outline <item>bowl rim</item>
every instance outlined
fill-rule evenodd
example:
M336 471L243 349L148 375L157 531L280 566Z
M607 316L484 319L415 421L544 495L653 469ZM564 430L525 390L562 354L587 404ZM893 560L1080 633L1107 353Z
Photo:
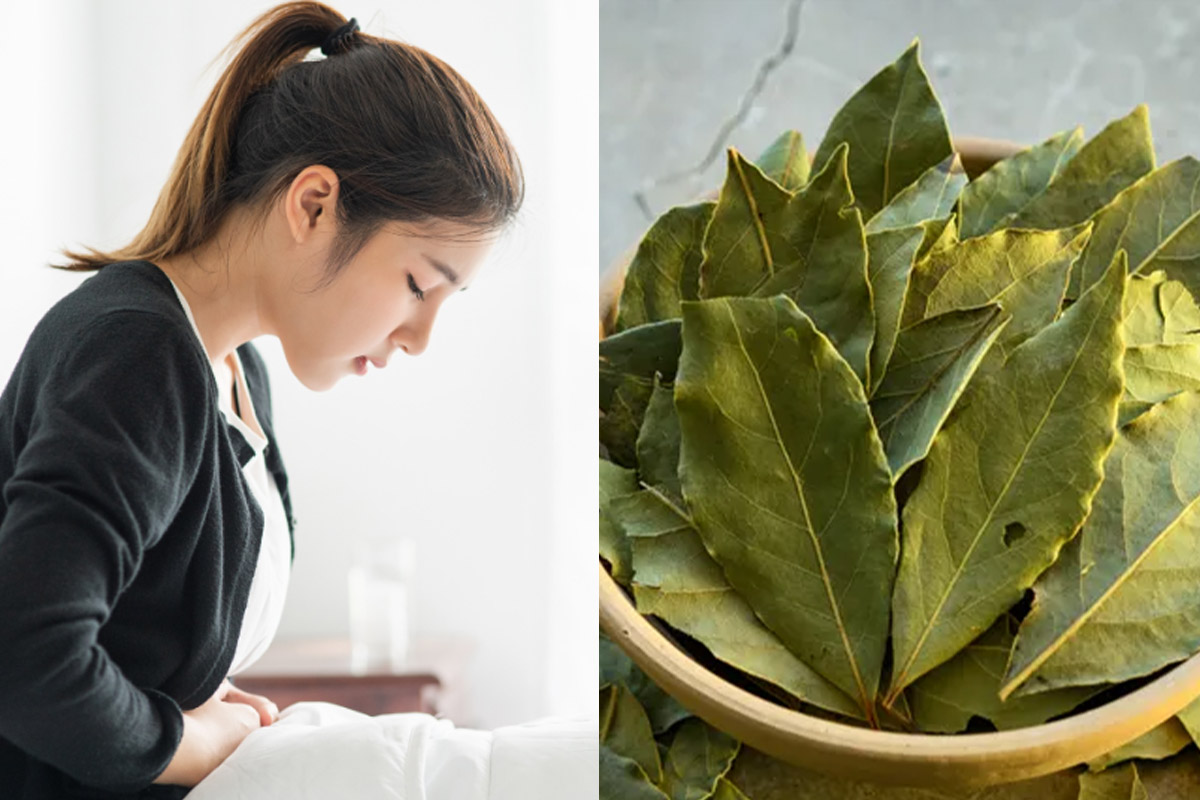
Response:
M599 620L601 629L660 687L691 712L749 746L791 764L833 776L893 785L948 789L982 787L1038 777L1091 760L1122 745L1156 727L1200 696L1200 651L1146 685L1094 709L1040 725L995 732L947 734L909 733L868 729L817 717L770 702L714 674L678 647L644 617L600 561L599 568ZM1023 148L1014 142L978 137L955 138L953 144L971 173ZM600 335L611 328L626 269L636 245L601 275Z
M641 614L600 563L600 627L661 688L697 716L753 748L790 763L830 775L885 784L948 789L981 787L1041 776L1088 761L1139 736L1168 719L1200 695L1200 652L1146 685L1094 709L1040 725L995 732L949 734L907 733L868 729L813 716L773 703L717 676L671 642Z

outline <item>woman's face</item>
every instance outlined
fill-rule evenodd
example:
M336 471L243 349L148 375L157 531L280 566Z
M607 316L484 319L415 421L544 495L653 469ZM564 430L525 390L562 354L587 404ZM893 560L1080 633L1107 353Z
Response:
M445 301L471 283L492 245L490 237L482 240L461 223L438 221L429 223L397 223L385 225L332 280L323 285L329 238L325 237L323 256L299 260L282 280L274 315L279 338L292 372L309 390L326 391L344 376L358 374L359 370L381 368L397 353L417 356L426 349L437 312Z

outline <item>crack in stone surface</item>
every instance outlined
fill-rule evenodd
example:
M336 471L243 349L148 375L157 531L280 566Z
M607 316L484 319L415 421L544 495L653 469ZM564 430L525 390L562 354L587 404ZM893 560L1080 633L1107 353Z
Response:
M693 167L647 180L633 195L634 200L649 222L656 218L648 198L650 192L663 185L702 175L722 151L727 140L734 130L745 121L755 100L760 96L766 86L769 75L788 59L794 50L799 31L799 18L803 0L789 0L785 9L785 28L783 38L772 53L760 62L755 78L742 97L735 113L721 124L708 151L701 161Z

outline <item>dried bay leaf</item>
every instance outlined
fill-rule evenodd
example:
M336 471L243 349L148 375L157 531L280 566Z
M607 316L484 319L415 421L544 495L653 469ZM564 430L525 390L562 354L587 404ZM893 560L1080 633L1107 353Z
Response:
M925 457L934 438L988 351L1011 320L996 303L978 308L952 311L932 317L901 331L885 377L870 401L870 408L895 481L910 465Z
M1047 689L1105 681L1120 681L1150 673L1200 650L1200 392L1186 392L1162 402L1121 430L1104 464L1104 480L1079 534L1065 545L1057 560L1036 582L1034 606L1020 627L1001 694L1039 692Z
M932 219L942 219L948 217L968 180L957 154L952 154L939 163L929 168L914 182L896 194L886 206L868 220L865 226L866 232L870 234L893 228L907 227Z
M623 374L615 376L615 384L607 402L607 408L601 412L598 423L599 441L604 449L603 454L608 460L626 467L633 468L637 467L636 454L636 443L645 413L652 397L652 384L640 376Z
M1200 310L1191 294L1182 283L1168 279L1164 271L1157 270L1149 273L1130 274L1126 291L1124 330L1127 347L1156 344L1183 344L1200 342Z
M712 796L713 800L751 800L742 791L724 776L718 779L715 790Z
M1126 394L1123 400L1136 403L1157 404L1182 391L1200 389L1200 343L1176 344L1145 345L1127 348L1125 354Z
M716 784L729 770L741 746L739 741L712 727L699 718L694 717L685 721L677 728L664 761L662 789L673 800L702 800L711 796L716 789Z
M1042 693L1034 697L1019 697L1001 701L997 695L1014 637L1012 631L1018 623L1006 613L983 634L950 660L921 677L908 688L909 701L920 730L925 732L954 733L965 731L971 716L977 715L989 720L1000 730L1034 726L1066 712L1103 690L1105 686L1075 687Z
M656 220L644 236L627 270L618 306L615 333L647 323L680 317L679 301L697 299L703 236L716 204L712 201L670 209Z
M1076 800L1078 790L1077 769L1063 770L1036 778L977 789L946 790L887 785L859 780L840 778L803 768L769 756L748 746L744 746L728 775L752 800Z
M1183 725L1188 734L1194 743L1200 744L1200 699L1196 699L1176 714L1176 717Z
M602 800L669 800L666 794L650 782L644 771L634 760L616 753L602 742L599 749L599 776L598 797Z
M1136 765L1131 762L1116 769L1112 769L1097 773L1087 772L1079 774L1079 800L1150 800L1145 787L1141 782Z
M643 707L655 735L661 734L678 722L692 715L672 697L655 684L604 632L599 631L599 681L601 687L612 684L623 684L634 696Z
M981 375L997 370L1016 346L1054 320L1058 315L1071 263L1078 257L1088 239L1089 225L1053 231L1004 230L964 241L933 253L915 269L901 327L914 322L919 308L926 319L950 311L997 303L1012 319L981 368Z
M780 241L792 226L788 216L788 205L794 196L766 176L761 169L730 147L727 156L727 174L702 243L703 257L699 267L699 298L748 295L778 271L790 255Z
M705 258L700 267L700 297L707 299L726 296L772 296L785 293L818 324L854 369L861 382L868 381L868 355L875 329L867 271L867 251L861 216L854 206L847 169L847 150L842 146L804 188L791 196L731 149L728 174L704 242Z
M760 169L782 188L793 192L801 188L808 180L811 166L809 157L800 132L789 130L780 135L759 157L756 162Z
M870 352L870 368L871 383L867 395L872 397L884 375L893 351L900 324L900 316L916 251L924 237L925 228L919 224L911 226L886 230L866 236L868 255L868 273L876 324L875 336Z
M1059 133L1038 145L1023 150L997 162L969 183L961 194L960 237L966 239L990 233L1003 226L1043 191L1080 149L1084 140L1082 128L1077 127L1072 130Z
M927 220L921 224L925 231L925 235L915 257L918 262L926 258L931 252L951 246L959 241L956 214L951 214L947 219L941 219Z
M1124 331L1127 347L1124 360L1126 391L1120 406L1118 424L1122 427L1158 403L1181 391L1200 388L1200 341L1200 313L1189 291L1179 282L1167 279L1165 271L1158 270L1146 275L1134 274L1129 277L1126 293Z
M867 245L860 212L854 207L847 171L847 149L841 146L803 190L793 196L785 217L787 227L780 230L773 249L779 259L778 270L752 292L755 297L789 296L813 321L849 364L862 384L867 387L870 379L868 355L875 333L875 320L867 269Z
M1124 249L1128 255L1131 275L1163 268L1173 279L1188 271L1187 262L1200 247L1200 195L1195 191L1200 180L1200 162L1190 156L1185 156L1149 173L1119 193L1114 199L1095 214L1093 235L1078 264L1073 270L1067 296L1073 299L1098 278L1118 249Z
M640 325L610 336L599 342L599 405L602 413L599 422L599 439L612 461L631 468L636 466L636 443L651 396L656 374L668 380L673 379L681 345L679 337L680 320L674 319Z
M919 225L885 230L866 236L868 252L868 279L871 289L872 304L875 315L875 336L869 352L869 367L870 385L866 387L868 396L873 395L885 373L894 348L910 276L918 249L926 234L926 227Z
M627 585L632 575L632 558L629 544L619 522L612 517L609 510L611 502L616 497L634 492L638 489L635 470L627 469L603 459L599 459L599 554L611 565L613 578L622 585Z
M814 164L823 166L842 143L849 143L849 170L854 197L865 218L869 219L927 170L954 154L942 110L920 61L918 40L914 41L896 61L879 72L849 98L833 118L814 158Z
M681 347L679 319L671 319L638 326L602 339L599 344L599 406L602 411L609 411L615 391L624 378L639 383L646 388L647 398L653 387L654 376L658 374L668 381L673 379Z
M1122 251L1102 279L1056 320L1018 346L998 372L971 383L964 394L965 407L950 419L935 438L923 465L922 479L902 510L904 537L893 601L892 641L896 666L885 702L889 706L903 688L951 657L983 632L1007 609L1015 604L1083 522L1102 479L1101 466L1113 443L1118 403L1123 390L1121 316L1127 265Z
M663 776L663 771L650 723L645 711L629 689L620 684L614 684L600 690L599 697L600 704L599 733L600 742L617 754L633 760L653 783L661 783Z
M856 700L871 718L886 644L889 599L897 552L896 510L890 474L860 381L811 319L786 296L767 299L731 298L683 303L683 348L674 393L681 431L680 478L692 520L708 552L719 562L730 584L795 655Z
M682 494L678 478L679 442L679 427L673 399L673 387L656 380L642 423L636 444L638 468L643 482L658 489L678 505L682 505Z
M1043 191L1006 224L1014 228L1058 229L1082 223L1107 204L1121 191L1155 168L1155 160L1146 106L1142 103L1126 116L1112 122L1085 144ZM1101 264L1102 271L1109 264Z
M821 708L858 718L864 716L854 700L791 653L757 617L742 597L729 585L719 565L712 559L689 519L663 497L648 490L623 499L617 512L630 539L634 569L633 592L639 612L655 615L704 644L718 660L774 684L795 697Z
M1192 743L1187 731L1177 718L1171 716L1166 721L1140 736L1116 749L1087 762L1089 772L1096 773L1106 769L1112 765L1134 758L1156 760L1166 759L1178 753Z

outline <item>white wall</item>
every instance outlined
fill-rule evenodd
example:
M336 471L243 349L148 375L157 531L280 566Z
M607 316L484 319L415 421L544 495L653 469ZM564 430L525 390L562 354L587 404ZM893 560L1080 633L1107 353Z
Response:
M398 534L418 540L413 623L417 632L464 634L478 641L468 677L469 713L456 724L488 728L554 713L595 713L595 474L593 440L596 221L597 29L595 4L544 0L333 4L370 33L404 39L445 59L475 86L509 133L523 161L528 188L522 218L469 291L444 306L424 356L394 359L388 371L348 377L325 394L309 392L292 376L273 336L255 340L271 371L276 429L292 486L298 551L280 637L343 635L347 630L346 572L354 539L367 534ZM144 224L182 138L223 64L204 69L231 37L270 3L221 0L158 2L59 0L28 6L4 0L4 15L35 35L6 36L0 134L7 190L0 193L0 224L6 255L0 271L0 379L7 380L31 329L49 306L85 278L44 267L61 246L124 244Z

